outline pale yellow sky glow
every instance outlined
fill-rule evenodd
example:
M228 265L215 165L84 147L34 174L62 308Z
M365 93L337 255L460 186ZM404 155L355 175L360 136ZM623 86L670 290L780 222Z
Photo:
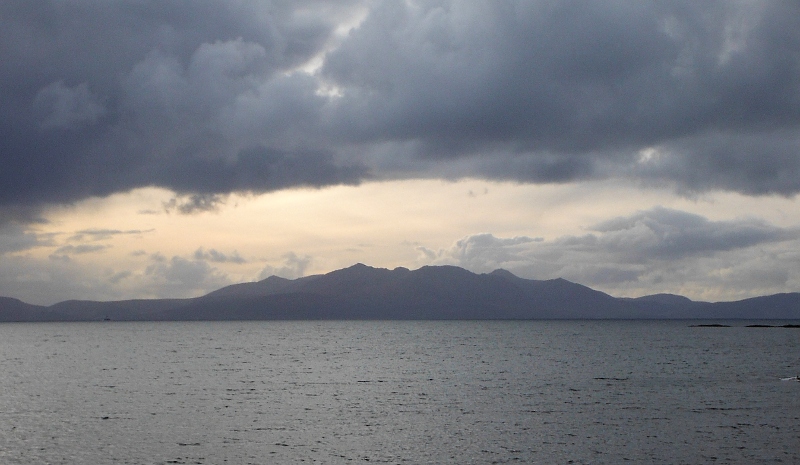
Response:
M409 180L315 189L286 190L262 195L230 195L217 210L186 215L164 207L175 194L162 189L148 188L53 209L47 213L48 224L35 225L36 234L50 239L41 246L17 253L15 258L42 263L42 267L64 266L95 274L98 283L115 276L124 276L107 285L106 298L185 297L178 289L148 286L156 263L170 264L172 260L203 261L210 266L206 271L216 277L188 291L190 295L200 295L228 282L252 281L274 272L289 277L327 272L359 262L378 267L417 267L429 264L455 264L469 268L481 267L473 262L460 260L454 245L459 240L485 232L503 240L522 235L531 239L530 246L545 246L567 236L586 236L597 223L659 207L700 215L712 221L734 221L757 217L777 228L797 228L800 220L795 200L779 197L746 197L735 194L708 194L696 199L675 196L666 191L638 189L603 183L536 185L466 180L455 182L435 180ZM507 262L514 272L528 278L552 278L555 271L537 267L532 257L529 263ZM637 293L638 287L615 283L585 283L616 295ZM686 283L677 290L674 283L665 285L663 291L680 292L696 297L713 297ZM708 271L711 275L729 273L727 264ZM305 265L289 264L291 254ZM93 295L69 295L73 298L98 298ZM557 269L568 276L570 267Z

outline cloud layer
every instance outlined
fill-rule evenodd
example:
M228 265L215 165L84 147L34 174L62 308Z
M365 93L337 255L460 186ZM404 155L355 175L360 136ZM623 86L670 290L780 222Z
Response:
M0 4L0 41L4 58L0 64L0 210L5 218L35 219L37 207L157 185L197 199L238 191L262 192L295 187L358 183L366 179L467 176L545 183L616 177L645 185L668 185L688 193L717 189L746 193L793 195L800 191L800 6L793 2L390 2L384 3L330 2L36 2L11 1Z
M519 237L505 239L486 233L467 236L455 242L451 247L437 251L422 249L421 262L437 264L454 264L479 272L488 272L497 268L504 268L526 277L540 279L564 278L618 295L642 295L657 289L661 292L672 292L710 300L743 298L758 294L768 294L800 286L800 253L794 252L800 244L800 230L775 226L760 220L742 219L727 221L711 221L702 216L661 207L654 208L606 221L588 228L590 232L581 236L562 236L548 240Z

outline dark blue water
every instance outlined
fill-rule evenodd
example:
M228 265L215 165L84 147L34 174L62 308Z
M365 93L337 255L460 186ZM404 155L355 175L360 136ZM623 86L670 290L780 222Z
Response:
M2 324L0 335L0 463L196 464L343 463L800 463L800 382L780 380L800 373L800 330L777 328L693 328L686 322L285 322Z

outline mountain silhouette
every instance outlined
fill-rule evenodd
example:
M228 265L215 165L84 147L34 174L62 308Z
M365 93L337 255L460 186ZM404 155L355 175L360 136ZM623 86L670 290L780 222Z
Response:
M413 271L405 268L386 269L358 264L329 273L291 280L273 276L257 282L233 284L198 298L135 300L105 302L87 301L65 301L46 307L27 304L16 299L0 298L0 321L100 321L104 320L137 321L346 319L399 320L506 319L785 319L800 319L800 293L779 294L730 302L696 302L682 296L659 294L637 298L618 298L563 279L543 280L522 279L503 269L479 275L455 266L426 266Z

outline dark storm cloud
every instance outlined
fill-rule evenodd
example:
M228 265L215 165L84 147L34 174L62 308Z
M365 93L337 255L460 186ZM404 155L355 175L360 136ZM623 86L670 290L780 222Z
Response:
M632 173L644 183L651 182L662 183L666 180L680 180L680 188L692 193L709 189L731 190L751 195L771 194L794 195L800 185L800 132L795 128L770 131L766 130L756 133L724 133L719 131L669 142L658 148L653 157L642 161L635 166Z
M474 176L536 183L619 177L647 184L671 185L687 192L721 189L745 193L795 195L800 189L800 6L795 2L384 2L372 4L315 2L9 2L0 3L0 150L0 212L14 212L16 219L35 218L38 206L156 185L174 190L191 212L209 205L226 193L356 183L368 178ZM364 21L346 37L337 37L337 27L358 17L361 8L368 9ZM324 64L313 75L297 69L317 59Z
M226 122L238 123L224 114L247 94L269 97L271 91L289 100L285 105L302 114L302 101L319 102L305 78L289 79L283 75L321 52L341 18L339 10L317 2L279 2L268 4L246 2L9 2L0 4L0 89L0 154L4 162L0 175L0 206L13 206L33 217L37 205L72 201L148 185L159 185L183 193L225 193L237 190L263 191L298 185L319 186L329 184L358 182L366 169L349 163L340 167L318 150L277 150L280 141L262 139L256 134L243 135L236 127L225 129ZM268 99L267 106L275 108L275 99ZM251 132L266 132L263 127L254 127ZM347 11L347 3L339 3L339 9ZM260 149L265 141L271 148ZM261 108L262 117L270 111Z
M322 72L342 87L340 130L361 141L415 141L413 157L445 161L472 156L476 162L463 168L461 173L534 182L558 182L596 177L626 176L673 184L685 190L727 189L752 194L778 193L792 195L800 189L798 125L800 118L800 33L800 5L789 2L524 2L404 5L383 2L340 48L330 54ZM641 150L658 147L663 164L642 164Z

